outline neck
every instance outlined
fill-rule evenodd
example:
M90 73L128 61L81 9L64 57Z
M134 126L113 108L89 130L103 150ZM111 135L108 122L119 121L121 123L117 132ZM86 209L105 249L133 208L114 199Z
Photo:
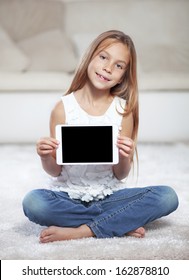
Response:
M98 116L102 115L106 112L113 100L113 95L108 92L100 91L94 90L96 91L90 90L90 88L86 85L81 89L79 90L74 93L75 97L81 108L89 114L91 115Z
M101 90L97 89L89 83L86 83L83 88L77 91L77 92L82 94L84 98L84 95L89 101L93 101L102 100L112 99L112 96L109 90Z

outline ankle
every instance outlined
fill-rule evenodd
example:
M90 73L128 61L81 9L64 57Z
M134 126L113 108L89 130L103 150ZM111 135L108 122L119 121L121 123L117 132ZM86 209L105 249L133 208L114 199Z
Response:
M93 237L95 236L91 229L86 225L82 225L78 227L77 230L78 234L80 238L89 237Z

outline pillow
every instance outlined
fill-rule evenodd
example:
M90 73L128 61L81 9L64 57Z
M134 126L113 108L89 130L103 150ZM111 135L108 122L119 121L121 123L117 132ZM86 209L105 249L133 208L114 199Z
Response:
M76 69L77 61L72 44L68 37L63 33L59 30L49 30L51 31L44 32L19 42L20 48L29 56L31 60L31 64L28 70L31 71L59 71L72 72Z
M0 25L0 71L22 71L26 70L29 64L29 60L25 54L21 51L11 39L2 27Z
M144 47L140 49L138 57L139 61L141 65L141 69L145 72L163 71L168 72L189 72L189 47L186 45L181 45L177 44L171 45L159 44L155 44L157 45L142 46Z

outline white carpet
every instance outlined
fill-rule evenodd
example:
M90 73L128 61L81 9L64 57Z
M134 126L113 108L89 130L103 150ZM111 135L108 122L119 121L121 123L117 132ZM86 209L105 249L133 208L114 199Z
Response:
M146 228L146 236L143 240L130 237L107 239L99 239L91 238L79 240L56 242L49 244L39 244L38 237L42 227L29 222L23 213L21 205L24 195L30 190L34 188L41 188L47 182L48 177L42 169L39 159L35 151L35 145L0 145L0 152L1 159L0 164L0 178L1 182L0 195L0 211L1 215L0 242L0 255L1 259L56 259L72 260L83 259L128 259L133 260L138 259L171 259L169 260L179 259L183 260L189 259L189 145L183 144L164 145L146 144L141 144L138 146L140 163L139 170L138 186L144 186L158 184L166 184L174 187L178 194L180 202L180 205L176 212L150 224ZM130 176L128 182L130 186L136 184L136 176Z

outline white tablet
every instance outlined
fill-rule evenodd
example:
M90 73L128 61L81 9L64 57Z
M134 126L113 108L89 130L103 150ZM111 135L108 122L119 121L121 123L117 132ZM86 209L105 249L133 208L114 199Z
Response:
M56 138L60 143L58 148L56 152L56 158L57 164L61 165L65 165L96 164L118 164L118 149L116 145L117 141L118 133L118 127L115 125L104 125L100 126L90 125L56 125Z

